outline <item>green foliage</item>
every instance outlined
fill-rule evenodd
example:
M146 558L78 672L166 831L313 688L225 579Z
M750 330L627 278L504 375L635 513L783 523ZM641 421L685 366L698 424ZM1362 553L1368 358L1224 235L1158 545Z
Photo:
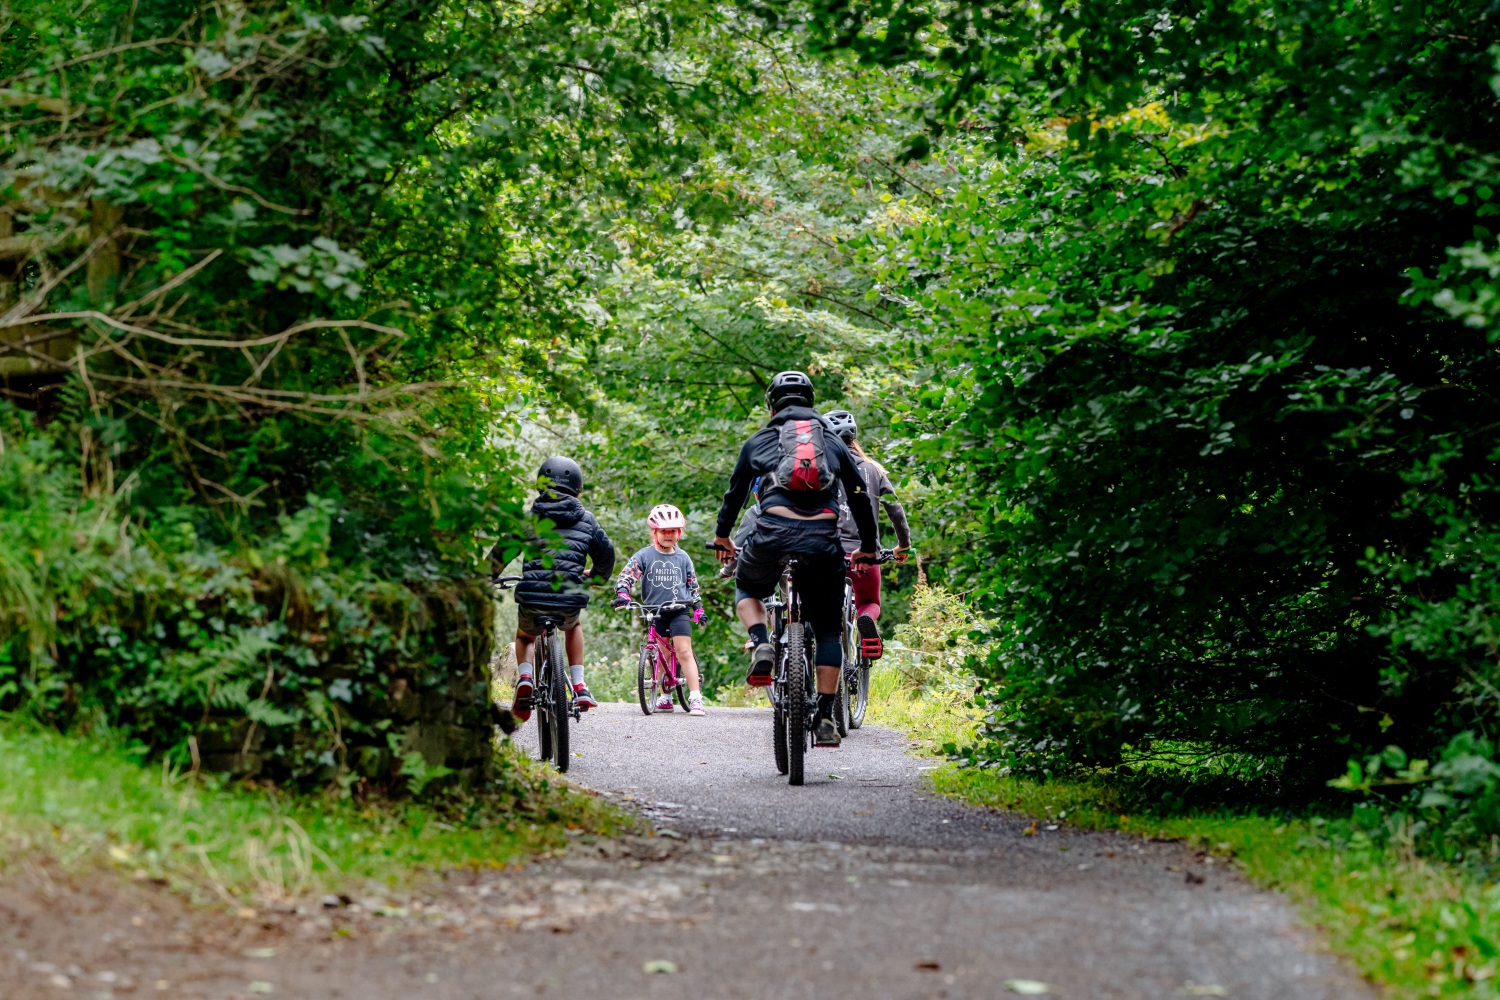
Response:
M905 224L871 238L863 252L881 286L909 299L917 353L933 376L895 405L896 424L942 497L929 512L953 538L977 537L963 568L997 626L983 667L994 712L988 754L1017 767L1109 767L1160 742L1258 756L1301 787L1317 787L1349 757L1390 743L1439 748L1461 729L1490 732L1496 722L1497 409L1500 388L1492 310L1496 149L1495 53L1471 29L1494 18L1484 5L1315 4L1071 5L1051 0L1016 8L957 3L940 18L925 4L831 2L780 12L814 36L881 66L917 60L933 74L929 119L947 134L931 155L956 176L937 199L909 199Z
M408 585L381 578L369 564L333 559L335 528L345 514L337 502L312 496L255 547L211 546L195 536L191 521L163 517L156 537L124 522L112 504L85 499L75 468L46 433L19 434L12 420L0 458L0 534L9 555L0 565L0 585L9 596L0 625L0 705L63 725L77 721L114 728L181 763L300 782L388 782L398 758L415 791L444 774L447 761L474 779L488 756L489 728L485 683L492 628L491 603L477 582L418 581ZM410 755L433 757L419 779Z
M485 672L490 610L474 578L481 541L517 529L521 491L505 437L529 399L576 396L576 352L552 350L589 329L594 205L639 202L636 189L682 172L697 154L686 132L738 85L709 51L690 68L660 58L678 33L716 20L691 2L645 16L610 3L249 2L206 7L177 0L39 1L0 18L0 127L0 376L5 394L37 409L44 436L10 427L0 477L23 484L1 500L0 698L54 721L100 717L176 757L282 779L389 782L398 763L413 790L486 758Z

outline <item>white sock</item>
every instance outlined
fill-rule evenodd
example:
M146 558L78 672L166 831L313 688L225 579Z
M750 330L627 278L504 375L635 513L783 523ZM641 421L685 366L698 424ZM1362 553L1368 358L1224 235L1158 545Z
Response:
M533 665L529 662L519 662L517 668L519 677L533 678L534 674L534 670Z
M584 683L584 665L580 664L571 664L569 668L572 684L576 686Z

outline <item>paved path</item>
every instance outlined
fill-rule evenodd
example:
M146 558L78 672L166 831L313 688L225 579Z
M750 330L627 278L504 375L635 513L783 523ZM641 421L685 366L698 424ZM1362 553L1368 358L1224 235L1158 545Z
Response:
M910 757L900 735L873 727L857 732L839 749L810 755L807 786L792 789L773 771L766 710L718 710L699 720L678 714L645 718L632 706L612 705L586 717L575 738L574 779L652 817L662 835L598 841L584 835L567 854L508 872L462 871L399 898L383 894L326 913L315 907L237 922L188 908L159 891L75 881L43 871L0 887L0 998L159 996L248 1000L259 994L320 1000L468 1000L549 995L588 1000L760 998L998 998L1012 979L1047 983L1056 997L1150 999L1197 995L1278 1000L1370 1000L1376 994L1319 950L1279 896L1254 890L1220 864L1183 847L1059 829L1025 837L1020 819L938 799L924 792L926 762ZM518 737L534 748L534 725Z

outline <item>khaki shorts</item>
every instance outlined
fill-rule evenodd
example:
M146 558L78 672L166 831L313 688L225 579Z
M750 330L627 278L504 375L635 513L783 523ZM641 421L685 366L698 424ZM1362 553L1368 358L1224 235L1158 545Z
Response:
M563 633L579 625L581 609L550 609L536 608L523 605L517 605L518 618L517 623L518 632L531 637L539 636L544 631L537 621L539 617L551 618L557 622L557 630Z

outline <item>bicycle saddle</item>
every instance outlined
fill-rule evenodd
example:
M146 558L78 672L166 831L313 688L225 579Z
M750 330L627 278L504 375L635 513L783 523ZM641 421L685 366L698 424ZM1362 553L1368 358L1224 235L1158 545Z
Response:
M539 615L535 617L536 625L543 630L555 630L559 628L561 624L561 618L556 616L546 615Z

